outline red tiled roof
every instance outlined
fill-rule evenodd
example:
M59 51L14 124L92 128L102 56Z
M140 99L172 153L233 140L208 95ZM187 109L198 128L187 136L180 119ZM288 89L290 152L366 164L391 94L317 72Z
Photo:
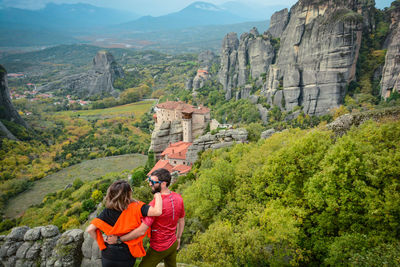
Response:
M191 170L191 166L181 165L173 166L170 164L169 164L168 160L159 160L149 173L146 175L149 175L156 170L160 168L163 168L167 170L171 173L175 171L179 172L179 174L183 174L188 172Z
M207 108L202 106L196 107L193 106L182 101L168 101L157 105L156 107L162 109L176 110L183 111L186 113L190 113L205 114L210 112L210 109Z
M171 170L173 171L177 171L181 174L183 174L189 172L191 170L191 166L182 165L178 165L176 166Z
M155 165L150 171L147 175L149 175L156 170L160 168L162 168L166 169L171 173L174 167L174 166L171 165L168 160L159 160Z
M180 141L179 142L171 144L162 152L161 156L166 156L170 159L186 159L186 154L188 150L188 149L192 144L193 143Z

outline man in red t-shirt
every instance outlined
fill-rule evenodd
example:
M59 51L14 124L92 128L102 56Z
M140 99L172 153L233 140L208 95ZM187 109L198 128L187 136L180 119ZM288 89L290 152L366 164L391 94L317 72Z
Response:
M145 256L139 266L146 267L155 266L159 263L164 260L165 267L176 267L176 253L180 246L180 239L185 225L184 216L185 216L183 200L180 195L168 189L171 179L170 173L165 169L158 169L153 172L149 178L149 185L151 186L153 194L159 192L160 192L163 200L162 207L162 215L155 217L145 217L141 225L133 231L119 238L122 242L134 239L145 234L146 230L151 227L150 247L147 251ZM107 242L111 244L116 243L117 237L113 236L109 236ZM154 200L149 204L154 206Z

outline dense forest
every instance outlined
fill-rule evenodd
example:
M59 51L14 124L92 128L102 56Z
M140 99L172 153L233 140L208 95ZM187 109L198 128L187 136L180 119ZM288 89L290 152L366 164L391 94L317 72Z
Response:
M174 186L184 197L187 219L187 228L184 235L186 247L179 253L180 261L202 266L274 266L297 265L318 266L322 265L337 266L347 265L354 266L396 266L400 264L399 250L400 221L399 168L399 154L400 123L396 121L379 123L370 121L340 137L327 130L323 126L308 130L291 129L274 135L269 139L250 144L237 145L231 149L225 149L203 153L193 172L180 180Z

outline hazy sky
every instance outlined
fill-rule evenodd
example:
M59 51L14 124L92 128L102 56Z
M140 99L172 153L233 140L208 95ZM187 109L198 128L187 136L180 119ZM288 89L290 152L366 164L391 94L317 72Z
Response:
M5 6L9 6L27 9L38 9L43 7L48 3L78 3L78 2L91 4L96 6L100 6L125 10L131 11L138 14L145 15L151 15L156 16L178 11L191 3L196 2L195 0L0 0L0 5ZM270 5L285 5L290 6L297 2L295 0L236 0L236 2L243 2L249 4L253 3L267 6ZM233 0L204 0L202 1L212 3L218 5Z
M0 0L0 6L9 6L21 8L36 9L43 8L46 4L51 2L56 3L75 3L82 2L100 6L125 10L133 12L142 15L149 15L158 16L177 11L196 1L194 0ZM267 6L276 5L285 5L290 6L297 2L296 0L236 0L234 1L250 4L255 4ZM376 0L377 7L382 8L390 5L393 0ZM208 2L216 4L220 4L233 0L203 0L204 2Z

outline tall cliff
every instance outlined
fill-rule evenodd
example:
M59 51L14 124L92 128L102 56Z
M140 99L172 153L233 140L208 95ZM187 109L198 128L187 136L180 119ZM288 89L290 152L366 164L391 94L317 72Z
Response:
M82 97L107 93L113 94L115 93L113 85L115 78L124 77L124 73L121 67L116 62L112 54L106 51L99 51L93 59L93 65L92 69L85 73L68 76L58 81L52 82L39 88L42 91L48 91L60 89L69 94L77 95Z
M268 31L272 36L274 38L280 38L282 34L286 27L289 20L289 14L288 9L284 9L282 10L274 13L271 17L270 21L270 25Z
M281 36L281 41L276 63L270 67L267 80L262 91L270 103L281 107L290 110L297 106L303 107L305 113L313 115L321 115L327 113L332 108L338 107L343 101L346 91L347 84L355 78L358 55L361 43L362 31L370 27L372 17L370 13L374 6L373 2L357 0L334 1L302 0L291 8L289 21Z
M385 65L383 69L381 84L381 96L385 98L389 97L391 93L396 91L400 93L400 5L396 6L394 5L390 11L391 20L390 33L387 41L388 45L387 50L385 61Z
M232 90L236 88L244 87L244 84L251 83L253 79L260 83L262 82L261 75L266 74L267 71L275 56L274 49L271 40L272 36L268 33L260 35L257 29L253 28L249 33L243 33L238 41L237 33L230 33L226 35L223 41L221 55L221 63L218 78L224 89L225 93L225 98L228 100L232 98Z
M354 0L300 0L291 8L289 12L285 9L275 13L271 18L270 28L261 37L254 28L250 33L243 34L239 41L235 33L229 33L224 39L222 44L221 63L219 79L226 93L226 99L233 98L232 89L241 93L244 89L246 84L252 83L257 89L261 87L261 95L266 97L268 104L278 106L283 109L290 111L297 106L302 107L304 112L311 115L320 115L328 113L330 109L338 107L343 101L346 91L347 85L356 78L356 67L363 33L369 33L374 26L374 1ZM393 42L393 51L398 43L396 38ZM260 85L261 79L265 83Z
M28 129L28 126L18 113L11 101L10 94L8 86L7 73L4 67L0 64L0 119L2 119L16 123ZM7 128L0 120L0 131L2 135L10 139L17 139Z

